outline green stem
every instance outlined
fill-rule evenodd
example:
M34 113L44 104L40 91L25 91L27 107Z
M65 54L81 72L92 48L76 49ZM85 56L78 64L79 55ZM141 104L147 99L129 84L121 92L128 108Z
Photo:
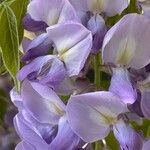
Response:
M129 13L140 13L140 11L137 5L137 0L130 0L130 4L128 8L129 9Z
M95 150L102 150L102 146L100 142L101 141L96 141L95 144Z
M101 86L101 74L100 70L101 60L101 56L99 52L95 57L94 60L94 74L95 72L94 82L96 86L96 89L99 90ZM102 149L102 145L100 141L96 141L95 144L95 150L101 150Z
M97 90L100 89L101 79L100 67L101 61L100 57L100 53L99 53L95 56L94 61L94 67L95 75L94 82L96 86Z

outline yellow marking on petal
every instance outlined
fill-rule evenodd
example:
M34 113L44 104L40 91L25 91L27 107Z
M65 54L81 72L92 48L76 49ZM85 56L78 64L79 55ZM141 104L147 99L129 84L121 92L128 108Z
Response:
M30 32L26 30L24 30L24 37L28 38L28 39L32 40L37 37L36 36L33 32Z
M96 13L101 13L104 9L105 6L104 6L106 2L106 0L92 0L91 4L92 2L91 7L91 11L98 12Z
M135 53L136 48L136 44L134 39L132 38L127 38L123 40L122 40L120 44L116 60L117 64L126 65L128 65L132 59Z
M48 107L52 113L57 114L55 115L60 115L61 116L65 114L63 113L65 113L63 109L53 102L49 102L49 100L47 103Z
M63 61L64 61L65 56L66 58L67 52L69 50L65 49L61 49L61 51L60 51L58 56L62 62Z
M54 106L53 104L55 111L56 109L57 114L62 115L64 114L64 111L59 107L54 104Z
M95 122L100 121L100 124L105 126L106 125L110 125L115 123L116 121L117 123L117 115L109 110L109 109L103 106L99 107L96 108L92 107L95 111L99 113L99 115L94 115L93 111L92 113L91 111L90 114L91 119L95 121Z

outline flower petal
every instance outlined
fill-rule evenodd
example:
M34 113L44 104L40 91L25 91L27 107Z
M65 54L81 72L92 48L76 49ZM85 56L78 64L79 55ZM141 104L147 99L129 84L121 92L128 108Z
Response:
M132 67L136 69L139 69L145 66L149 63L150 63L150 55L149 51L150 41L149 42L150 36L150 28L149 23L150 25L150 20L142 15L136 14L129 14L125 16L122 19L108 31L105 37L102 50L103 60L104 63L113 63L117 65L125 65L128 67Z
M21 59L24 61L28 61L39 56L45 55L48 54L49 49L50 49L52 44L48 37L46 33L44 33L40 35L32 41L26 49L25 53Z
M22 83L21 94L23 101L24 105L38 121L42 123L46 123L57 124L59 119L63 114L64 116L65 106L63 103L56 94L56 93L46 86L36 83L32 83L26 80Z
M37 21L33 20L29 14L27 14L23 19L23 25L24 29L25 29L31 32L36 32L43 31L41 32L45 31L48 26L45 22L41 21Z
M102 45L104 37L107 31L107 27L106 27L104 19L99 15L95 15L88 21L87 28L92 32L93 36L93 49L92 47L93 51L91 52L96 52L102 48Z
M48 148L48 144L44 141L36 129L24 119L22 115L20 113L16 115L14 119L14 125L16 130L18 134L22 139L35 146L36 149L38 150L42 149L42 148L46 150Z
M60 59L64 62L68 71L69 76L78 75L81 70L84 66L84 64L91 50L92 44L92 37L91 32L86 29L85 27L78 23L68 22L70 23L68 23L57 25L47 28L47 33L48 31L49 36L54 43L56 47L59 54Z
M24 141L23 141L19 143L18 143L15 149L16 150L28 150L26 149L31 150L38 150L36 149L35 148L35 147L29 143L28 143Z
M70 127L70 126L67 121L65 117L63 117L59 120L58 133L56 137L52 142L50 145L50 149L54 150L52 149L63 150L61 149L67 150L71 150L76 149L80 141L80 138L74 133Z
M127 103L132 104L135 102L136 98L136 91L134 90L130 80L128 71L126 69L120 68L113 68L113 75L111 80L111 84L109 88L109 92L110 91L114 93L120 97L123 102L127 104Z
M50 26L61 22L65 22L71 20L75 21L77 19L76 14L73 8L69 2L68 0L42 0L44 1L38 0L32 0L28 6L28 13L30 14L31 18L35 20L36 21L42 21L46 23L46 24Z
M61 83L64 79L66 75L67 74L66 69L64 65L56 56L51 55L47 55L45 56L41 56L35 59L28 64L23 67L19 72L17 75L18 79L21 81L27 78L31 81L34 81L39 82L45 85L47 85L51 87L56 86L56 85Z
M146 141L143 145L143 146L142 150L149 150L150 146L150 140Z
M113 129L115 137L116 137L120 144L121 149L126 150L140 150L142 149L143 141L140 135L133 130L130 126L126 124L122 121L119 121L118 123L113 126Z
M96 141L96 140L105 138L108 134L110 130L110 125L114 123L117 119L117 116L122 113L127 111L126 106L125 104L121 102L119 98L112 93L110 92L106 92L102 91L100 92L96 92L79 95L73 96L70 99L67 105L67 114L68 120L72 128L78 136L82 138L85 142L91 142Z
M19 109L23 109L23 104L21 95L19 95L19 94L14 87L10 92L10 96L11 100L15 106L19 108Z
M113 16L117 14L121 14L123 10L127 8L129 4L130 0L117 0L111 1L113 0L104 0L105 4L106 2L103 12L105 12L107 16Z
M110 0L71 0L71 2L77 11L86 11L86 12L90 11L94 13L95 12L96 12L100 13L105 12L107 16L113 16L117 14L121 14L122 11L126 8L127 8L128 4L129 4L128 0L112 0L114 1Z

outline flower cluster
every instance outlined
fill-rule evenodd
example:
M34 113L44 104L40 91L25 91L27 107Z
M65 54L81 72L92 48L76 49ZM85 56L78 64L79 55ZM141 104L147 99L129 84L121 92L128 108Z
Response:
M108 18L120 14L128 7L130 2L127 0L31 0L28 6L27 13L23 20L23 24L25 29L25 36L22 43L24 53L21 59L25 64L16 76L21 82L21 88L18 94L14 87L10 94L12 101L18 109L18 113L14 119L14 123L16 130L22 141L17 145L16 150L77 150L81 149L90 150L94 149L92 143L98 141L103 141L103 147L108 148L104 140L112 131L122 150L149 150L150 140L146 139L143 134L135 130L132 125L133 121L139 124L145 119L150 119L150 72L149 68L150 58L150 22L149 13L150 7L147 2L139 0L137 4L138 10L145 13L133 13L124 15L114 26L108 26L106 22ZM111 77L109 88L104 88L99 81L101 72L107 72ZM88 80L88 73L91 68L94 68L93 61L95 58L95 84Z

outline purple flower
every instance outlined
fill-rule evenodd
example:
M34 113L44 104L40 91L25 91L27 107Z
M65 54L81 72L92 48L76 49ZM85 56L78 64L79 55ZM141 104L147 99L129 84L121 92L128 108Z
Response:
M150 63L150 57L149 48L150 44L149 40L150 30L149 23L150 25L150 20L142 15L136 14L129 14L125 16L108 31L105 37L103 45L102 52L103 62L107 64L108 63L112 63L116 65L122 66L126 66L127 68L131 67L137 69L139 69L145 66Z
M143 141L142 137L127 124L122 121L119 121L118 123L113 126L113 131L116 138L120 144L120 146L121 150L141 150L143 145Z
M24 141L22 141L16 146L15 150L26 150L27 149L32 150L36 150L36 148L31 144Z
M69 76L71 76L78 75L82 68L83 68L86 61L90 53L92 45L92 36L90 31L85 28L85 27L78 23L68 22L69 23L60 24L47 28L47 32L50 38L55 45L56 50L61 61L62 60L64 62Z
M136 101L137 97L136 90L134 89L132 84L131 83L131 82L128 70L127 70L123 68L112 68L113 72L113 74L111 80L111 84L109 88L109 92L110 91L114 93L120 97L123 102L127 104L127 103L132 104Z
M28 5L27 14L23 21L24 27L26 30L34 32L38 35L31 43L27 49L26 53L25 54L22 58L22 60L30 60L38 56L42 56L43 55L48 54L49 49L52 47L52 43L48 36L45 32L47 27L62 23L65 23L69 21L78 22L79 22L79 20L74 9L68 0L43 0L45 1L37 0L33 0Z
M49 55L40 57L35 59L21 70L18 76L20 80L23 80L27 75L31 75L27 78L33 79L37 79L42 80L45 82L51 82L57 80L61 80L66 74L65 75L65 70L63 64L64 63L68 76L74 76L79 74L85 63L90 53L92 45L92 36L90 31L85 28L85 27L78 23L71 22L67 22L69 23L60 24L52 26L48 28L47 29L47 33L48 39L54 43L54 47L55 55L57 55L58 56L53 56ZM24 57L28 57L28 55L32 57L31 52L27 51L27 52ZM34 49L36 50L32 51L34 56L35 56L37 52L35 52L39 49ZM36 41L34 45L32 41L32 46L29 47L36 46ZM40 37L37 41L41 41ZM43 36L41 35L42 40L43 40ZM45 35L44 38L45 40ZM55 64L53 65L50 64Z
M29 4L27 10L28 15L26 16L24 20L24 24L25 28L31 30L33 26L33 31L35 27L39 27L39 30L40 29L44 29L42 28L44 27L50 26L54 25L58 23L63 23L69 21L73 21L77 22L78 20L78 16L77 18L76 13L74 9L68 0L43 0L45 1L37 0L32 0ZM48 26L45 26L45 23L46 25Z
M36 38L29 42L25 42L27 43L24 42L24 50L25 53L21 59L23 61L28 61L33 59L39 56L47 55L52 48L52 43L47 34L45 33L44 33L40 35L36 37Z
M50 125L42 124L37 121L32 117L30 116L29 112L24 112L26 111L22 112L21 112L15 116L14 121L15 128L18 134L23 141L25 141L34 147L35 147L36 150L39 150L43 148L43 149L47 150L51 142L55 137L57 133L57 127Z
M40 32L45 32L45 30L48 26L45 22L41 21L37 21L33 20L29 14L27 14L23 19L23 25L24 29L28 30L28 31L37 33Z
M93 45L92 49L93 51L91 52L96 53L97 53L98 50L102 48L102 45L104 37L107 31L107 27L106 27L104 19L99 15L97 14L93 16L92 16L88 22L87 23L87 28L92 32L93 38Z
M117 14L121 14L122 11L126 8L127 8L128 4L129 4L128 0L113 0L115 1L107 0L97 0L99 1L95 0L79 0L73 1L75 0L70 0L73 5L78 12L79 10L79 14L80 13L91 11L90 12L99 14L103 12L106 13L107 16L113 16Z
M142 150L149 150L150 144L150 140L144 142Z
M22 81L27 78L31 81L40 82L42 84L48 85L49 86L53 88L55 86L61 83L64 79L67 73L66 72L65 66L64 66L63 62L59 60L57 56L49 55L45 55L47 56L42 56L35 59L28 64L23 67L19 72L18 74L18 78L21 82Z
M79 146L83 147L80 145L81 140L80 139L71 129L66 117L65 112L65 106L63 103L55 93L49 88L45 86L43 86L37 83L32 83L26 80L25 80L22 85L20 97L14 90L12 91L11 92L11 98L16 105L19 109L19 113L15 116L14 120L14 124L17 132L23 141L17 147L23 147L27 148L28 147L32 147L36 149L34 150L41 150L42 148L46 150L50 149L54 149L61 150L61 148L68 150L78 148L78 145ZM18 106L18 100L20 105L22 103L21 108L19 104Z
M75 133L82 139L87 142L93 142L97 140L105 138L109 133L111 129L111 126L117 123L118 119L117 116L128 111L125 104L121 101L119 97L110 92L101 91L99 92L95 92L72 96L71 97L67 105L67 117L70 124Z
M103 40L105 35L107 31L107 27L106 27L104 19L100 16L103 12L104 14L105 12L106 16L113 16L117 14L121 14L121 13L128 5L128 1L126 0L114 0L113 2L110 0L99 0L101 1L93 0L70 0L71 3L74 7L82 23L92 32L93 36L93 46L92 50L93 53L97 53L102 47Z
M149 147L149 142L135 130L131 126L133 121L139 125L145 119L150 119L150 113L149 109L150 105L149 99L150 95L150 78L148 69L150 62L150 55L149 51L150 45L150 19L142 14L125 14L109 31L104 21L108 21L117 17L108 18L117 15L123 16L126 11L122 12L129 6L129 0L42 0L31 0L27 8L27 13L23 21L24 28L34 34L34 38L29 38L25 35L22 45L24 54L21 59L25 64L16 76L21 82L21 87L18 93L14 88L10 93L11 100L18 109L18 113L14 118L14 125L17 133L22 141L16 146L16 150L85 150L93 150L93 141L102 140L102 143L111 131L117 140L121 150L147 150ZM102 78L108 76L101 72L106 71L111 71L111 78L110 85L107 92ZM147 3L139 1L145 15L148 13ZM93 83L91 83L92 78L88 73L89 69L94 70L95 78ZM93 56L89 53L99 54L92 60ZM110 147L105 142L103 148ZM96 91L99 88L105 91ZM103 53L98 53L101 48ZM98 147L95 142L94 148ZM101 57L104 65L101 63ZM65 98L65 101L60 100Z

